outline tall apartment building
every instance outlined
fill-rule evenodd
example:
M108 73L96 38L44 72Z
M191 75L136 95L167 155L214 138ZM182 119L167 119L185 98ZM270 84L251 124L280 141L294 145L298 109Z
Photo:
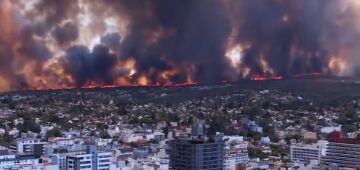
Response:
M97 159L97 169L100 170L110 170L112 165L111 163L112 153L110 152L98 152Z
M322 165L329 168L333 169L337 169L335 168L330 168L333 167L337 167L341 169L345 168L356 169L360 168L360 134L358 134L357 138L344 138L340 132L332 132L331 134L331 138L328 145L326 155L322 160Z
M98 151L96 146L88 146L86 150L87 151L85 151L81 153L71 153L66 155L65 158L65 170L111 170L115 168L115 164L114 166L111 161L112 157L112 153L110 152L100 152Z
M28 138L26 139L20 139L16 140L16 154L22 156L35 156L39 158L40 157L44 154L46 142L39 140L41 139L32 138Z
M77 155L70 155L66 156L66 169L69 170L92 170L92 155L90 154L81 154Z
M245 164L250 160L248 153L248 142L244 141L242 136L233 136L231 137L225 137L225 169L227 170L240 169L238 168Z
M4 170L5 169L9 169L13 167L15 167L16 163L16 158L15 154L10 154L6 149L2 149L1 151L0 149L0 169Z
M321 148L317 145L292 145L290 148L291 161L296 162L301 162L305 164L309 164L312 160L316 160L319 164L320 163L322 154L322 148Z
M222 135L217 135L213 137L206 137L205 132L205 128L204 121L197 121L192 128L192 133L190 137L184 138L175 139L170 142L170 169L177 170L223 170L225 165L224 164L224 157L225 153L224 149L225 145Z

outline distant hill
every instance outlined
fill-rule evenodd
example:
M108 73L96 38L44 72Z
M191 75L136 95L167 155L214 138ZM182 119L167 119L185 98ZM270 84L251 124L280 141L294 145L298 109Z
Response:
M2 94L15 95L29 95L27 94L41 95L51 93L76 92L96 92L109 93L116 95L114 91L118 92L125 91L132 91L134 96L142 100L150 101L175 100L186 100L201 97L210 97L214 95L222 95L234 93L240 93L243 89L248 89L263 90L261 89L278 90L294 93L300 95L316 100L326 101L336 99L355 97L360 97L360 80L355 78L323 76L303 76L303 77L283 79L281 80L265 80L261 81L247 80L243 80L231 83L223 83L207 85L205 84L192 85L168 87L122 87L100 88L52 90L32 91L29 90L4 93ZM152 94L145 98L143 94ZM159 95L167 95L159 99Z

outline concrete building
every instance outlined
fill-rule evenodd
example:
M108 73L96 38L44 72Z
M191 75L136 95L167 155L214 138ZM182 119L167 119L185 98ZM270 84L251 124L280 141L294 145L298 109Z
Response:
M303 163L308 164L313 160L320 162L322 154L322 148L321 148L316 145L292 145L290 148L291 161L294 162L298 162L298 161Z
M16 156L12 154L4 153L2 153L0 157L0 169L3 170L59 170L59 166L41 158L39 158L32 156Z
M39 140L41 139L31 138L27 138L25 139L20 139L16 140L16 154L22 156L35 156L39 158L40 157L44 154L46 142Z
M112 153L110 152L99 152L97 156L98 157L97 160L98 161L97 165L97 169L100 170L107 170L111 169L112 164L111 161L112 157Z
M227 170L231 170L240 169L238 168L246 164L250 159L248 153L248 149L249 143L246 141L244 141L242 136L227 136L223 138L226 140L225 145L225 169Z
M110 170L115 169L115 165L113 164L112 163L112 153L110 152L100 152L98 151L96 146L88 146L86 150L86 151L79 153L81 152L75 153L71 153L65 156L65 164L66 170Z
M360 134L358 134L357 138L344 138L340 132L335 132L331 133L331 138L329 142L327 150L326 155L322 160L322 165L329 168L334 167L338 167L341 169L346 169L344 168L352 169L356 169L360 168ZM331 169L335 169L337 168L333 168Z
M15 166L16 160L16 156L13 154L8 153L8 151L6 150L0 150L0 169L10 169L10 168Z
M49 157L53 163L59 166L59 170L66 170L66 155L64 154L54 154Z
M93 169L92 164L92 155L90 154L81 154L77 155L67 155L66 158L66 169L69 170L91 170Z
M16 159L16 163L15 168L11 169L12 170L14 169L19 170L59 170L59 166L49 161L42 158L38 158L33 156L24 156L18 157L17 155Z
M214 169L221 170L225 169L224 160L224 149L225 145L224 143L223 136L219 134L213 137L208 138L205 134L205 128L204 121L196 121L192 128L192 132L190 137L184 138L180 138L170 141L170 169L177 170L207 170Z

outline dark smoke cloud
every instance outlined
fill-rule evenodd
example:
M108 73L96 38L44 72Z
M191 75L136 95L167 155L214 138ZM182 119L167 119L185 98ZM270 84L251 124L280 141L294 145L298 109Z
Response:
M302 73L322 72L327 66L329 53L332 48L328 48L324 38L332 34L338 36L336 38L343 36L342 29L338 28L335 20L340 12L341 1L304 0L300 2L295 0L285 1L271 0L267 1L259 0L230 0L226 1L210 0L206 1L194 0L179 0L131 1L122 0L116 1L104 0L105 6L111 6L113 11L122 11L118 12L125 15L131 20L130 29L131 33L126 37L121 45L122 57L133 57L139 62L137 66L141 71L149 72L140 68L151 66L163 72L161 65L157 65L156 58L160 60L166 56L166 60L173 61L180 65L191 63L195 68L193 76L198 82L217 82L230 79L228 73L231 72L228 61L224 56L226 44L235 29L237 33L233 38L237 44L249 43L251 47L243 51L242 65L237 69L249 68L251 71L250 75L261 75L270 76L274 74L285 76ZM163 34L156 43L149 46L145 43L151 39L152 33L159 32L160 27ZM263 62L264 60L272 72L264 69ZM334 48L338 48L340 44L336 44ZM155 61L149 63L149 58Z
M14 89L28 88L29 84L25 74L42 74L42 67L43 63L53 56L47 45L43 40L35 38L37 36L44 36L43 27L41 24L23 23L17 22L18 20L23 21L18 18L18 13L12 11L9 4L4 1L0 1L0 17L2 20L0 23L0 34L1 32L0 41L0 78L6 80L9 87L5 90ZM30 69L26 68L27 64L32 64L34 67ZM2 87L3 83L0 87L0 91L2 91L3 85Z
M56 40L58 44L63 45L73 41L77 39L79 34L79 29L78 31L77 25L71 22L67 22L62 26L56 26L54 31L53 34L53 35Z
M119 33L109 33L107 34L101 38L101 43L103 44L109 48L113 50L119 50L121 43L120 45L121 35L120 37Z
M87 47L83 46L75 46L67 50L66 54L65 69L76 79L76 83L77 85L81 85L85 84L89 76L90 75L91 75L90 71L91 65L90 53Z
M94 60L94 63L92 68L94 69L95 79L99 79L105 84L110 84L110 85L114 83L113 73L112 71L116 64L117 58L115 55L110 53L108 48L104 46L100 45L98 45L94 47L93 51L92 56Z
M125 13L131 21L130 28L131 33L124 40L122 47L122 57L134 57L139 63L137 65L141 72L148 72L150 66L159 71L165 71L167 66L161 60L162 57L166 56L166 60L174 61L178 65L192 64L195 68L193 77L200 82L218 82L226 79L225 72L228 69L227 62L224 56L226 41L230 33L230 24L225 12L222 8L222 3L218 0L209 0L205 1L199 0L184 0L180 1L172 0L173 1L161 0L150 1L148 0L142 1L137 0L133 1L119 0L118 1L104 0L105 4L112 7L114 11L122 11L119 13ZM156 44L148 46L147 43L151 37L152 33L160 32L160 28L165 29L165 35L159 38Z
M60 0L62 1L56 0L41 0L36 5L36 9L34 14L31 15L40 16L44 16L45 18L43 22L46 26L46 27L50 28L60 23L65 19L70 18L74 18L72 17L76 16L80 9L79 8L77 0Z
M168 78L175 83L186 82L189 76L195 81L201 83L211 83L226 80L237 80L249 76L259 75L264 76L292 76L293 74L318 72L326 74L336 74L341 68L330 70L329 66L330 56L336 55L340 57L345 56L348 61L352 61L354 72L358 73L360 46L360 32L358 24L359 16L358 7L344 6L351 1L341 0L183 0L120 0L80 1L89 8L82 7L79 0L43 0L36 4L31 12L27 11L24 17L27 22L18 19L19 12L12 16L14 30L4 38L0 36L0 76L5 77L15 84L16 80L23 82L24 75L17 73L17 69L23 69L28 62L36 62L35 75L41 75L42 69L41 65L52 59L55 55L51 49L56 48L55 53L66 52L62 65L65 72L72 76L77 86L81 86L93 82L101 84L113 84L118 77L126 74L125 68L120 68L121 63L131 59L135 61L136 72L130 77L126 77L135 84L141 76L146 76L152 84L165 84L163 72L172 72ZM229 49L238 45L244 47L238 67L234 67L225 55ZM100 44L91 49L80 43L88 43L87 34L94 34L94 37L100 37ZM126 28L125 32L110 30L109 32L106 19L111 18L120 25ZM91 17L86 33L82 32L83 18L78 17L88 11L87 17ZM0 32L6 32L5 25L0 22ZM4 18L8 14L0 12L0 18ZM16 83L27 85L26 79L24 83Z
M330 44L332 40L328 42L320 41L327 36L332 36L331 40L338 37L333 37L338 35L339 37L343 35L343 30L336 27L337 16L331 16L340 12L341 1L304 0L302 1L291 0L287 1L272 1L253 0L249 1L238 1L234 7L241 7L233 10L239 11L237 17L242 19L237 29L239 32L237 39L238 43L246 42L251 44L251 48L246 49L242 66L251 68L251 71L256 74L264 74L260 62L262 57L277 74L285 76L300 73L322 72L328 60L328 54L331 49L326 48L326 44ZM294 53L291 51L295 48L299 51ZM329 32L336 33L331 35L327 35ZM335 50L340 47L334 47Z
M76 81L76 85L80 87L92 81L96 81L105 85L110 85L114 83L114 79L112 71L116 63L117 57L113 54L110 53L108 48L102 45L96 45L91 53L88 48L84 46L76 46L71 48L67 50L66 55L66 59L64 66L69 73L74 77Z
M39 62L43 62L50 58L52 55L45 42L41 42L40 40L34 39L34 34L36 34L35 30L30 26L25 26L21 31L20 36L22 44L18 51L23 54L23 56L29 57L29 58Z

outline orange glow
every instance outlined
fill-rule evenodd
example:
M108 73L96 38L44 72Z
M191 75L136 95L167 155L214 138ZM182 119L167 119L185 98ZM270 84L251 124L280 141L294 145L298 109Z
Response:
M259 81L274 80L281 80L284 78L281 76L267 77L262 76L258 75L254 75L256 76L252 76L250 79L255 81Z
M338 75L343 75L341 76L345 75L348 70L347 71L348 65L345 59L343 59L347 57L333 56L331 56L328 63L328 68L330 69L331 73Z
M138 85L142 86L146 86L149 85L149 82L146 76L141 76L138 81Z
M135 74L136 74L136 61L133 59L131 58L123 62L118 62L116 66L116 70L122 70L126 72L126 76L131 77Z
M329 28L313 29L312 20L305 22L296 16L308 11L295 8L285 0L277 0L272 3L278 3L279 15L269 16L269 22L258 20L264 27L258 30L254 27L255 34L244 34L252 31L254 24L246 21L252 17L242 18L242 5L247 6L245 1L233 6L235 0L222 0L224 4L220 5L227 11L220 11L218 19L225 21L224 28L199 36L192 37L172 22L162 22L171 19L178 20L174 18L157 16L159 11L150 1L146 1L139 11L127 10L132 7L118 3L112 8L113 3L103 3L99 1L78 0L67 6L63 2L65 9L59 8L63 13L59 13L57 4L52 2L55 6L47 6L46 0L0 0L0 60L1 64L0 73L0 91L19 90L26 88L33 90L60 89L89 88L107 88L123 86L184 86L208 82L197 82L201 80L212 82L231 82L245 79L258 80L280 80L284 78L299 78L309 76L332 75L343 76L353 75L359 64L357 39L360 35L360 14L360 0L344 0L337 6L325 7L318 17L320 22L324 18ZM113 63L102 64L103 58L98 60L90 53L94 52L93 47L98 44L107 46ZM62 32L67 30L62 30L66 24L73 24L76 28L75 35L60 34L61 38L69 39L63 44L59 42L58 37L54 36L58 29ZM75 60L67 58L67 51L76 45L85 48L86 56L74 56ZM188 39L196 43L194 47L188 48ZM214 70L219 74L212 77L206 74ZM119 35L114 39L108 40L106 35ZM217 20L209 20L209 25L218 24ZM212 54L223 58L212 61ZM197 38L202 38L207 43L197 43ZM321 73L306 73L316 70ZM304 74L288 75L295 72ZM201 28L194 28L195 32L199 31ZM205 75L205 79L201 79L200 75ZM193 26L204 26L201 23ZM300 24L301 28L293 29ZM159 65L155 60L160 60ZM274 23L277 25L265 25ZM201 50L191 50L197 48ZM109 81L111 85L106 85Z
M276 75L276 74L273 69L269 66L267 62L264 58L265 58L265 56L261 56L260 59L260 63L262 67L263 73L267 74L265 75ZM273 76L275 77L277 76Z
M5 36L5 39L12 35L13 31L14 31L13 24L13 19L11 15L12 13L12 6L10 0L4 0L0 2L0 15L2 19L1 20L0 25L3 32L1 36Z
M310 77L316 77L324 75L322 73L318 73L314 72L316 73L306 73L293 75L292 77L295 78Z
M0 92L9 91L10 89L10 85L8 81L4 78L1 76L0 77Z
M232 66L236 68L237 67L241 64L242 53L243 49L241 46L242 45L237 45L229 49L229 51L227 51L225 55L230 61Z

